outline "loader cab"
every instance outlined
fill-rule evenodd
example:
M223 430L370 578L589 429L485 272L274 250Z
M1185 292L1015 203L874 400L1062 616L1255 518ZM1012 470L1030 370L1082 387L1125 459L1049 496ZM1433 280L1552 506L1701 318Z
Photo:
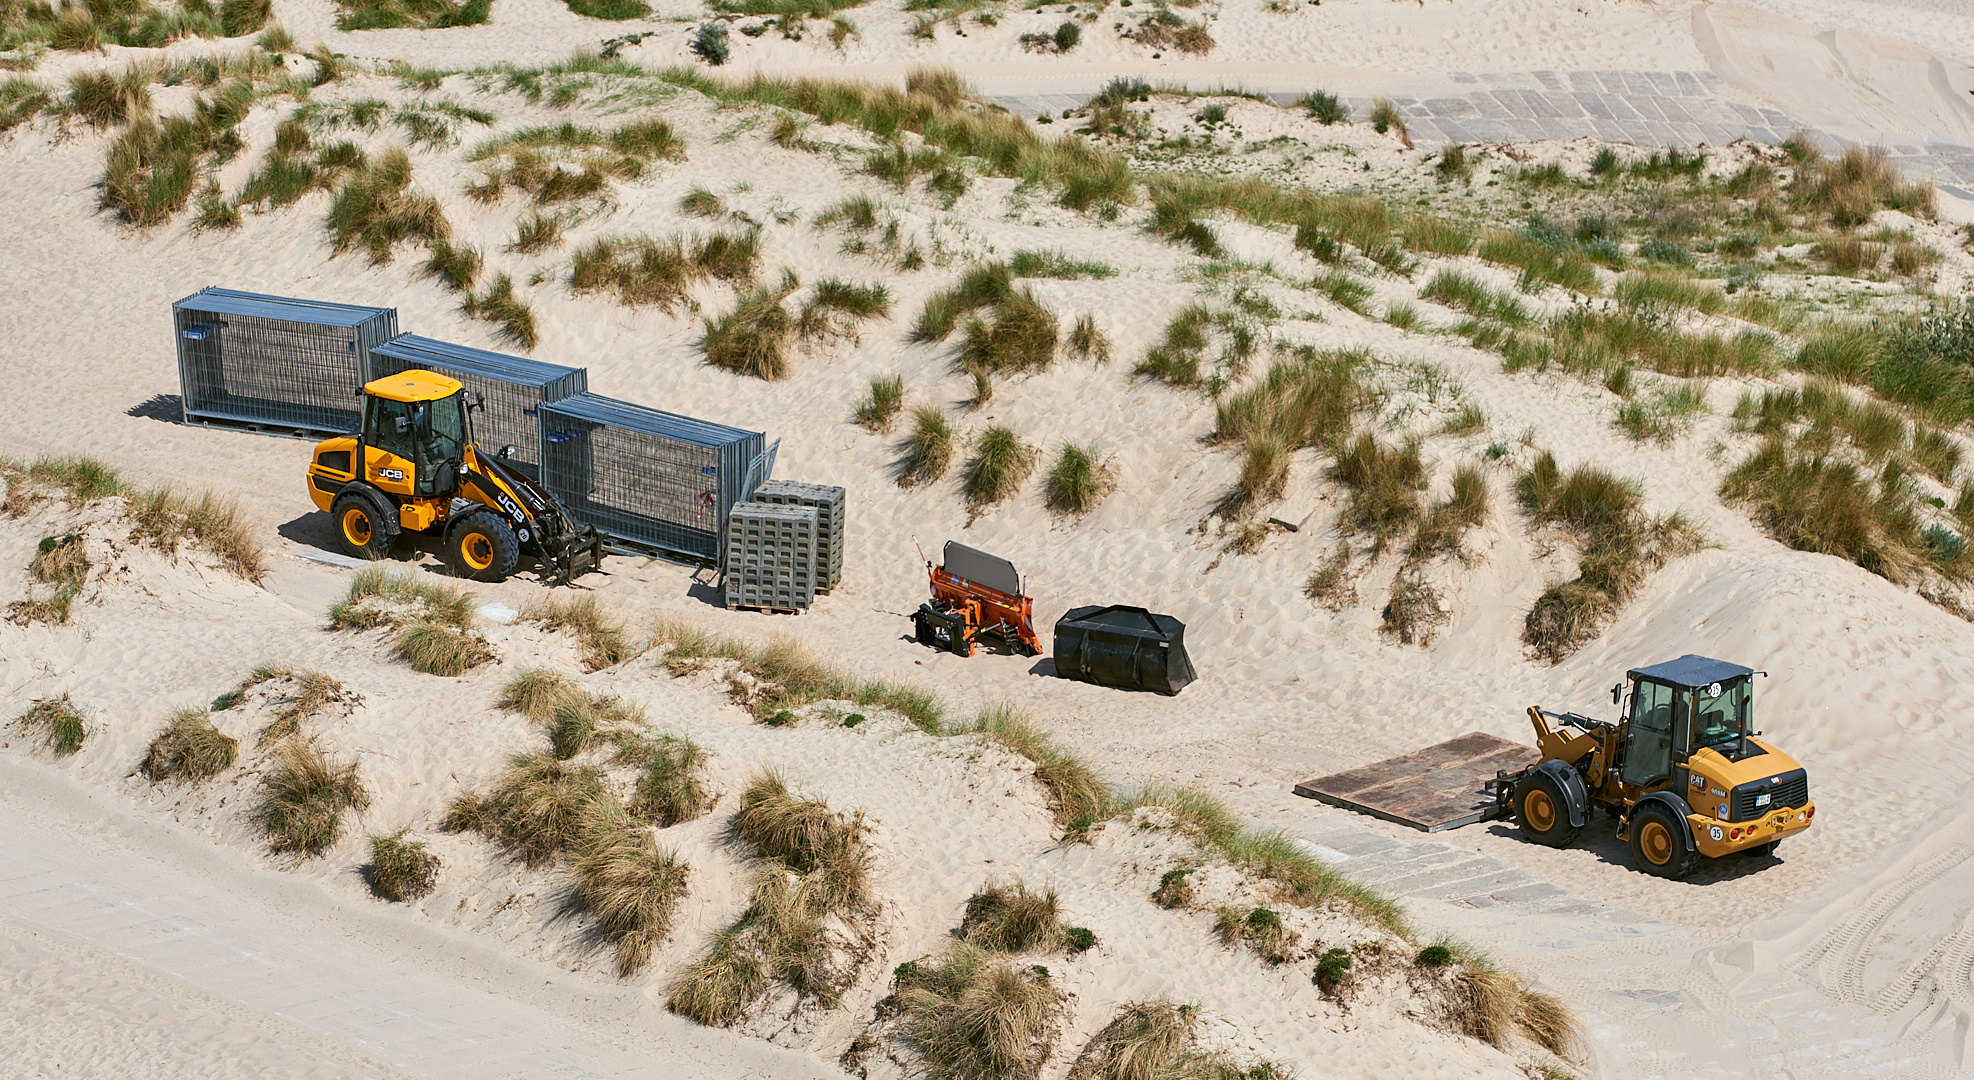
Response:
M1626 784L1645 791L1666 784L1694 753L1710 747L1733 760L1762 751L1752 742L1752 668L1689 654L1673 661L1627 672L1632 685L1626 699L1626 735L1619 778Z
M466 391L458 381L431 372L412 370L372 381L364 386L365 404L362 437L366 478L387 492L412 498L439 498L453 494L470 440Z

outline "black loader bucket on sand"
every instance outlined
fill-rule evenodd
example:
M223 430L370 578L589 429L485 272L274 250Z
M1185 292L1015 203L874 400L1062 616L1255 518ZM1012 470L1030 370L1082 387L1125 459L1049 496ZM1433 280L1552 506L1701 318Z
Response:
M1132 606L1093 607L1073 608L1056 623L1054 634L1054 660L1058 676L1128 690L1147 690L1173 696L1196 678L1183 643L1184 626L1179 620Z

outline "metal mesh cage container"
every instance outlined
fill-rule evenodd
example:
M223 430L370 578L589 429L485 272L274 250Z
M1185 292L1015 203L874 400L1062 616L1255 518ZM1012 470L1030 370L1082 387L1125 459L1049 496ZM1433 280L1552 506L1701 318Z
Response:
M817 587L819 521L816 507L747 502L735 505L728 516L724 587L727 607L757 607L787 610L809 608Z
M775 448L765 445L764 435L585 393L542 404L542 480L577 519L610 533L615 542L714 562L721 558L727 515L736 504L744 502L772 471Z
M539 481L540 477L540 405L586 391L586 370L535 361L406 334L372 349L373 379L412 369L429 370L459 380L468 390L480 393L484 406L472 415L475 439L490 453L512 445L515 452L505 460Z
M815 507L818 513L816 567L817 591L825 592L841 582L844 554L844 529L846 489L840 486L821 485L782 480L771 480L761 485L752 495L752 500L761 503Z
M174 319L181 379L183 416L187 423L220 425L302 436L349 434L360 428L360 388L370 377L370 350L397 335L395 309L357 306L270 296L209 287L174 304Z

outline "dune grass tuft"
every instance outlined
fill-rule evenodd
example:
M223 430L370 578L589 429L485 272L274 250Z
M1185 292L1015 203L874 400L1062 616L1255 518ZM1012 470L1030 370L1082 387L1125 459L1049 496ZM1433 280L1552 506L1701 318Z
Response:
M1287 484L1290 456L1304 447L1331 448L1348 433L1353 415L1370 403L1370 395L1360 376L1369 355L1359 352L1320 352L1303 346L1273 364L1261 379L1217 402L1212 442L1239 446L1243 455L1242 471L1234 489L1221 502L1223 513L1239 514L1280 497Z
M858 404L854 416L855 421L873 434L889 434L903 406L905 390L902 374L872 377L868 396Z
M1253 323L1238 312L1215 310L1199 303L1183 308L1168 324L1161 341L1148 350L1143 360L1134 369L1135 374L1158 379L1175 387L1198 388L1213 396L1244 377L1259 340Z
M463 4L449 0L337 0L336 26L339 30L350 31L412 27L424 29L441 29L485 24L489 21L491 0L466 0Z
M964 491L971 512L976 515L1014 496L1032 471L1037 459L1037 449L1025 443L1011 428L996 425L986 428L975 442L973 456L966 468Z
M1224 946L1231 948L1244 946L1269 965L1277 966L1295 959L1298 936L1286 928L1279 913L1267 907L1222 907L1216 910L1215 931Z
M615 757L617 762L639 766L640 771L627 807L630 813L665 828L698 818L711 809L713 800L704 783L706 753L688 738L671 735L659 735L622 743Z
M1058 897L1053 889L1039 894L1030 891L1019 879L1008 885L987 884L967 900L959 931L961 938L977 947L994 952L1015 954L1036 951L1052 951L1060 945L1063 932Z
M86 581L91 564L88 558L85 538L79 534L69 534L64 536L44 538L38 543L36 553L28 567L29 577L34 581L45 584L64 585L78 590Z
M1063 749L1035 723L1032 714L1005 703L984 708L970 730L1035 764L1035 778L1047 791L1049 804L1058 825L1070 830L1080 830L1104 816L1110 798L1108 790L1094 770Z
M576 637L585 670L592 672L615 666L639 655L640 651L628 634L622 620L604 609L593 594L585 594L579 598L567 601L551 596L531 602L521 613L521 620L537 623L548 632L568 631Z
M399 244L414 240L426 243L450 239L451 228L437 199L411 188L412 166L403 148L394 146L384 151L377 160L353 171L337 192L329 213L328 227L334 235L333 251L338 255L362 247L373 265L389 265Z
M100 131L151 114L152 102L149 87L151 72L145 67L133 65L118 76L105 71L86 71L72 74L68 81L69 92L67 107L70 113Z
M737 1021L748 1005L767 987L767 973L748 941L748 928L744 923L716 933L710 945L672 986L667 994L667 1009L712 1027L726 1027Z
M1826 216L1837 228L1846 229L1867 223L1878 209L1892 209L1930 218L1936 211L1936 196L1930 181L1904 181L1884 147L1847 147L1835 161L1825 160L1819 152L1798 163L1798 175L1790 187L1790 201L1796 210L1816 216Z
M513 756L506 771L484 794L464 793L448 806L445 827L450 831L474 830L502 843L527 866L544 866L578 847L598 815L606 813L611 800L602 771L598 766L573 764L540 752Z
M1440 593L1417 569L1401 569L1394 578L1386 605L1381 611L1380 632L1406 645L1429 646L1439 627L1449 620L1450 614L1441 603Z
M493 651L484 638L475 632L462 630L440 622L419 620L406 623L397 630L393 643L394 655L405 662L415 671L445 677L456 677L494 658Z
M477 293L467 292L459 307L460 314L493 323L501 339L526 351L534 349L539 342L539 333L532 307L516 293L511 276L503 272L494 276L483 291Z
M1341 122L1349 123L1350 108L1334 94L1320 90L1306 92L1297 103L1303 107L1311 118L1326 126Z
M1111 815L1125 818L1143 806L1162 807L1205 848L1217 854L1235 866L1276 884L1285 899L1309 907L1335 899L1364 919L1403 937L1410 935L1400 904L1352 881L1304 850L1294 837L1283 831L1245 829L1233 811L1211 794L1198 787L1178 788L1151 783L1114 802Z
M1098 457L1081 445L1066 442L1058 451L1048 470L1045 499L1047 506L1056 513L1079 516L1090 513L1114 491L1117 483L1115 466L1112 461Z
M1069 1080L1171 1080L1190 1075L1181 1069L1199 1018L1197 1010L1162 1000L1128 1002L1084 1047L1069 1070Z
M1438 301L1467 314L1498 321L1511 326L1526 326L1533 320L1523 303L1511 294L1493 289L1472 275L1452 270L1439 270L1420 293L1421 298Z
M1034 1080L1053 1048L1063 998L1045 974L1035 970L1021 970L1007 960L961 942L936 959L913 964L898 981L897 998L904 1012L906 1031L932 1077L942 1080L983 1080L987 1077Z
M283 698L271 721L260 734L259 743L264 746L298 735L303 721L311 718L325 705L344 698L344 688L337 680L321 672L294 669L276 665L263 665L253 670L236 689L221 698L229 708L244 696L247 691L260 683L280 679L291 680L294 692Z
M169 780L198 782L210 779L232 765L237 758L238 742L216 729L205 709L187 708L173 713L152 740L139 770L154 783Z
M524 669L507 683L497 701L498 707L518 713L543 726L552 722L556 712L564 702L583 693L572 680L558 672L541 668Z
M133 526L133 537L168 554L175 554L180 543L189 543L213 554L226 569L249 582L260 583L268 570L265 548L255 528L234 498L218 494L210 487L195 501L168 488L139 492L132 497L129 511Z
M409 902L429 894L435 886L442 859L429 851L425 842L405 839L407 830L401 830L393 835L370 835L371 857L369 875L373 891L386 899L398 902Z
M1439 556L1460 554L1464 533L1485 523L1489 507L1489 487L1485 471L1478 465L1468 463L1457 467L1451 479L1451 489L1447 498L1432 505L1420 521L1406 553L1406 564L1414 566Z
M915 407L912 412L913 430L906 438L896 480L902 488L941 479L950 466L954 451L955 433L951 423L936 406L928 404Z
M613 294L624 307L657 306L668 312L687 303L691 287L714 279L740 288L754 284L760 256L758 230L739 233L714 233L704 236L677 235L661 240L644 237L603 237L574 252L569 284L572 293L604 292Z
M71 756L80 750L88 735L87 721L65 692L58 698L37 699L14 723L25 736L39 739L42 745L58 758Z
M860 815L846 818L830 810L823 801L794 796L777 774L768 771L757 775L743 791L731 825L734 834L754 845L764 857L780 861L799 874L820 873L822 886L834 909L864 909L872 902L868 872L868 855L863 835L866 828Z
M1402 229L1401 236L1406 247L1413 251L1452 256L1468 255L1474 250L1475 238L1470 230L1439 217L1422 214L1409 218Z
M795 321L783 303L798 285L792 274L786 274L780 283L761 287L738 295L734 309L716 319L705 318L700 346L709 364L766 381L779 381L789 374L787 350L795 331Z
M1581 1061L1586 1034L1580 1021L1561 999L1532 989L1516 975L1500 970L1487 957L1443 939L1438 945L1447 955L1446 963L1438 966L1452 969L1452 1018L1464 1033L1504 1050L1510 1048L1512 1035L1520 1033L1564 1060Z
M263 774L254 816L266 834L271 850L304 858L320 855L340 839L344 810L366 810L371 800L355 762L335 763L315 743L293 738L280 743L274 751L271 767Z
M748 702L759 718L831 698L892 709L929 734L940 734L943 722L942 710L935 696L910 684L854 677L822 663L798 643L777 639L760 646L739 639L714 637L695 624L683 620L662 619L654 625L650 640L651 649L667 649L665 661L675 674L711 659L731 660L757 681Z
M1535 525L1557 524L1572 536L1581 552L1576 579L1551 584L1525 619L1523 640L1537 656L1556 664L1600 632L1649 574L1671 559L1698 550L1705 542L1701 532L1679 513L1651 519L1644 513L1642 485L1620 479L1586 463L1565 474L1546 450L1516 481L1516 495Z
M647 966L655 949L670 932L677 909L686 894L691 868L674 852L659 847L651 830L635 823L613 820L592 829L572 867L580 900L598 920L599 932L615 946L615 974L624 979Z
M373 566L361 569L352 581L345 599L331 606L329 616L331 628L365 630L412 621L429 621L464 630L474 626L477 597L447 582L422 580L417 576Z
M1927 545L1923 539L1917 502L1903 462L1891 458L1878 471L1774 434L1728 473L1721 484L1722 497L1751 509L1759 523L1777 540L1798 550L1836 555L1897 584L1913 580L1927 564ZM1963 572L1956 558L1941 568L1957 575Z
M1375 549L1381 551L1402 531L1417 524L1424 513L1420 494L1427 478L1416 440L1395 447L1382 443L1368 431L1338 448L1331 476L1349 490L1341 521L1346 528L1372 535Z
M1379 98L1374 101L1369 119L1375 131L1381 134L1394 131L1406 149L1412 149L1413 145L1403 113L1389 99Z
M710 945L668 991L667 1007L674 1012L713 1026L731 1025L773 981L783 982L803 998L814 998L833 1008L853 973L857 958L848 956L830 926L833 920L868 941L868 920L874 912L862 816L841 817L818 800L798 799L773 773L761 773L748 784L731 824L734 835L750 843L764 860L753 879L749 906L736 923L715 935Z
M1534 292L1546 284L1554 284L1572 292L1593 296L1600 292L1593 261L1573 247L1550 243L1548 237L1529 230L1514 231L1497 229L1490 231L1482 241L1478 253L1483 260L1521 270L1520 286L1524 292Z

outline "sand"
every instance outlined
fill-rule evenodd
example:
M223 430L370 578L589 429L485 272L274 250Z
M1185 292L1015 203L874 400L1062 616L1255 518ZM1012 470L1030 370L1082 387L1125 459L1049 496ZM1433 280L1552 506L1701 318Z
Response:
M769 269L888 283L899 315L852 344L798 357L785 383L742 381L697 362L698 318L532 288L546 360L586 366L601 393L764 431L781 441L779 474L851 489L846 584L800 618L725 612L703 570L625 558L585 584L638 624L663 613L756 637L787 633L847 668L930 685L958 712L1010 699L1116 783L1201 783L1249 818L1312 838L1516 868L1564 894L1543 903L1406 895L1420 933L1460 935L1570 1000L1591 1024L1589 1075L1958 1075L1972 1068L1974 908L1967 623L1843 561L1782 549L1715 493L1745 443L1726 419L1744 382L1716 380L1709 414L1669 446L1629 441L1609 426L1610 395L1564 376L1503 375L1496 356L1357 317L1316 294L1263 281L1290 341L1371 349L1388 360L1413 431L1471 401L1488 415L1487 433L1428 444L1437 481L1497 440L1510 446L1472 564L1434 567L1452 616L1425 651L1377 635L1393 562L1363 574L1358 605L1333 615L1301 596L1301 582L1336 543L1337 494L1305 451L1273 516L1297 524L1251 556L1228 555L1209 511L1237 464L1199 443L1213 419L1203 399L1127 375L1174 311L1203 290L1173 245L1013 195L1011 181L982 178L950 209L853 174L860 134L829 130L842 161L772 146L738 114L686 97L659 106L689 141L688 162L657 167L569 237L679 228L678 198L702 184L765 227ZM210 909L215 937L273 957L297 999L336 1001L381 965L419 981L377 1007L418 1016L393 1043L332 1008L302 1017L214 958L182 965L21 874L0 917L1 1046L20 1075L473 1075L483 1060L568 1063L604 1075L663 1060L682 1075L830 1076L896 964L936 949L970 891L993 877L1053 885L1104 944L1086 957L1045 959L1075 1001L1060 1042L1073 1051L1123 1002L1162 994L1201 1005L1210 1044L1290 1063L1304 1076L1514 1076L1519 1061L1415 1017L1397 988L1343 1011L1309 985L1308 966L1270 970L1212 940L1209 913L1164 913L1143 899L1188 844L1116 823L1088 847L1060 848L1026 765L997 751L927 738L887 715L857 728L764 729L727 701L711 675L672 679L648 659L584 678L713 750L713 786L729 796L762 764L876 823L884 944L840 1012L757 1015L731 1034L692 1026L662 1010L667 981L743 903L745 864L717 835L723 813L668 831L698 877L652 973L624 982L559 912L560 874L517 869L481 839L436 832L445 799L486 779L535 732L492 706L501 681L530 664L578 670L571 642L524 625L486 628L500 662L457 681L421 676L386 661L376 638L322 629L350 574L298 556L330 539L299 487L304 444L173 424L169 302L207 284L399 307L401 326L435 338L502 347L404 256L387 268L328 255L321 193L222 235L121 229L95 210L103 137L36 126L0 137L0 354L12 403L0 454L90 453L138 481L225 490L262 526L275 569L258 590L201 561L101 547L123 570L81 603L75 628L0 627L0 714L70 691L101 727L83 754L55 763L16 742L1 754L0 817L23 838L5 853L51 883L162 903L164 924ZM1750 4L1330 2L1287 14L1223 7L1209 57L1159 60L1094 28L1067 58L1025 53L1016 37L1061 19L1039 11L914 46L896 6L853 10L860 39L735 37L735 69L893 79L923 62L952 65L986 93L1090 92L1119 73L1200 85L1432 94L1470 73L1613 68L1715 72L1730 99L1782 109L1838 139L1969 143L1974 30L1954 4L1762 0ZM1774 861L1745 860L1673 884L1637 874L1608 835L1559 852L1528 845L1501 823L1428 839L1290 796L1293 783L1475 729L1526 740L1526 705L1596 711L1625 669L1691 651L1758 666L1761 726L1811 770L1820 819ZM426 833L447 864L437 893L408 907L370 897L357 838L298 868L266 855L242 809L258 760L201 790L157 789L130 771L165 714L208 701L256 662L280 659L330 671L362 699L321 726L326 745L361 759L376 796L361 828ZM932 549L949 537L1012 556L1026 573L1041 625L1084 603L1140 603L1184 619L1201 682L1172 700L1050 679L1048 660L935 655L906 640L925 583L912 538ZM1506 489L1531 444L1645 480L1649 509L1692 516L1715 545L1656 573L1614 627L1556 668L1530 662L1517 639L1526 608L1574 556L1523 527ZM1052 246L1117 266L1116 279L1033 283L1057 311L1093 314L1118 359L1003 383L978 413L941 347L903 344L905 322L968 259ZM844 422L870 377L895 371L969 430L1006 421L1044 449L1084 440L1116 461L1119 493L1080 522L1049 515L1036 485L970 525L952 480L907 491L887 479L897 446ZM340 34L326 3L280 2L276 14L304 45L320 39L356 59L435 65L548 62L618 32L546 0L501 0L486 28ZM842 236L807 224L817 211L857 191L877 196L943 265L908 275L839 252ZM444 149L414 152L419 186L440 195L458 232L519 279L556 259L502 255L519 204L483 209L459 193L477 173ZM1426 158L1360 126L1317 133L1334 150L1281 168L1335 187L1362 164L1421 175ZM48 507L0 525L0 567L24 567L38 538L85 524L115 537L108 511ZM1221 225L1231 252L1306 279L1319 267L1271 230ZM1249 143L1315 131L1295 112L1236 100L1228 112ZM691 22L658 21L626 58L685 63ZM220 178L237 188L284 114L262 108L241 127L251 147ZM1971 271L1945 223L1917 225L1949 254L1933 287L1951 296ZM388 79L355 75L317 100L417 99ZM496 99L502 130L571 115L509 95ZM1593 147L1534 143L1517 152L1580 166ZM518 609L541 589L516 580L479 591ZM501 1048L487 1058L447 1057L456 1036ZM37 78L102 64L50 53ZM1470 259L1442 261L1508 285L1512 276ZM1178 131L1189 107L1169 102L1157 121ZM24 594L25 575L8 569L0 600ZM1374 307L1409 292L1377 278ZM725 310L726 293L703 290L704 315Z

